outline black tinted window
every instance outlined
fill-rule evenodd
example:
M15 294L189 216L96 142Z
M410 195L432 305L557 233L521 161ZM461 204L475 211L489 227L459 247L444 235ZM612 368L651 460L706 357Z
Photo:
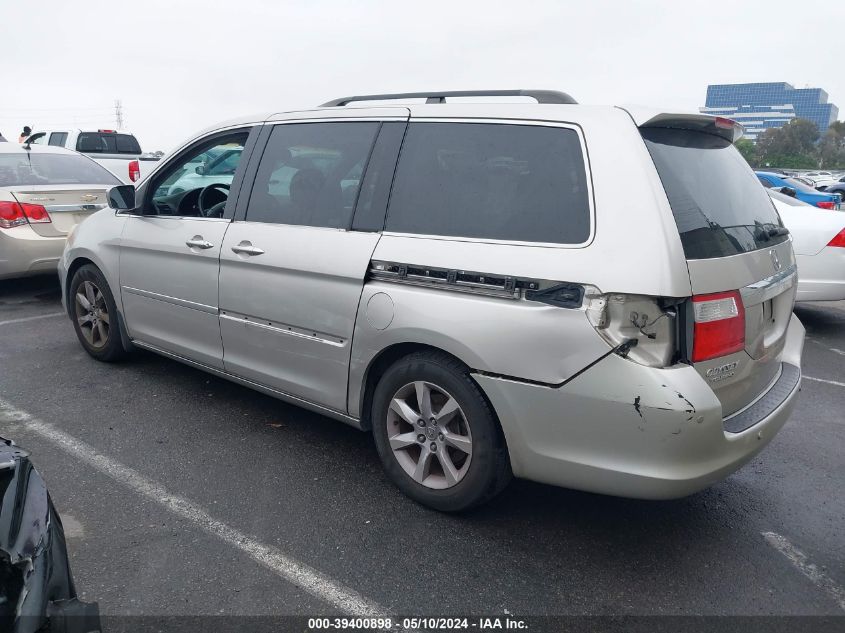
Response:
M366 174L361 186L353 222L353 230L378 232L383 230L390 189L402 140L406 126L406 122L390 121L382 123L378 138L367 165Z
M59 146L64 146L65 142L67 138L68 134L63 132L55 132L50 134L49 141L48 145Z
M115 134L115 144L117 153L141 154L141 149L135 137L131 135L119 134Z
M77 139L77 151L88 153L114 153L141 154L140 146L134 136L125 134L106 133L96 132L82 132Z
M0 153L0 186L40 185L53 184L101 184L114 186L122 184L113 174L88 158L74 154L49 154L23 151L19 153Z
M734 255L766 247L788 239L786 235L770 238L770 229L781 227L780 220L765 190L746 162L732 144L725 139L705 133L659 128L646 128L642 133L663 184L679 231L687 259L704 259Z
M340 228L347 228L358 196L361 179L379 123L357 122L322 123L282 124L274 127L258 168L246 214L247 221Z
M395 232L516 241L574 244L585 242L590 234L590 213L584 161L577 133L571 129L521 125L458 123L411 123L406 135L391 196L386 228Z

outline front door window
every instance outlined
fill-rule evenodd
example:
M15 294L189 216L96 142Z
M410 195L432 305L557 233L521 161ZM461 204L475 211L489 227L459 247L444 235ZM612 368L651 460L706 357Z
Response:
M247 133L243 132L219 139L196 148L167 168L165 172L152 185L152 193L147 212L154 215L198 217L222 217L231 184L242 155Z

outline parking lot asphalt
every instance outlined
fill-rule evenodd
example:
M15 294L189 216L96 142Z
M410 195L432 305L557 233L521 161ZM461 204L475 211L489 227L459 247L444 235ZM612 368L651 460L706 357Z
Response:
M807 329L802 393L792 418L764 452L727 480L689 498L665 502L646 502L601 496L517 481L489 505L462 515L441 515L407 499L387 481L369 436L344 425L150 353L139 352L120 364L101 364L85 355L60 307L57 281L50 277L0 283L0 433L29 449L65 522L72 567L82 599L99 601L103 614L331 614L341 608L305 582L293 583L285 565L298 564L386 610L401 615L714 614L844 614L845 606L845 303L799 305L795 310ZM39 424L58 431L59 440L38 431ZM188 511L172 502L171 494L191 505ZM279 554L268 564L260 553Z

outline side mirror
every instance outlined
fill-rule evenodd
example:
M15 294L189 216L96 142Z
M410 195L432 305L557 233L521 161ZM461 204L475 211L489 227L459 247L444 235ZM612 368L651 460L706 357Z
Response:
M786 187L782 187L780 191L785 195L795 198L797 196L797 192L794 188L788 187L784 186Z
M109 190L108 197L108 203L110 208L120 211L134 210L136 205L135 196L136 191L134 185L120 185Z
M195 168L195 173L199 175L204 175L206 171L206 169L205 164L201 164Z

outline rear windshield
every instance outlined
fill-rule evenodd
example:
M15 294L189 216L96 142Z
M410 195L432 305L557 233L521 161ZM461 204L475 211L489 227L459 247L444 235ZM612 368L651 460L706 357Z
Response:
M113 133L89 132L81 132L77 140L76 150L81 152L90 153L129 154L141 154L141 149L137 141L133 135Z
M0 187L15 186L76 184L91 184L118 185L123 184L113 174L88 158L72 154L48 154L22 151L18 153L0 153Z
M730 256L772 246L788 239L787 235L769 237L769 230L783 227L771 201L747 163L729 141L714 135L693 131L659 128L643 128L641 132L661 179L671 207L687 259L704 259Z

